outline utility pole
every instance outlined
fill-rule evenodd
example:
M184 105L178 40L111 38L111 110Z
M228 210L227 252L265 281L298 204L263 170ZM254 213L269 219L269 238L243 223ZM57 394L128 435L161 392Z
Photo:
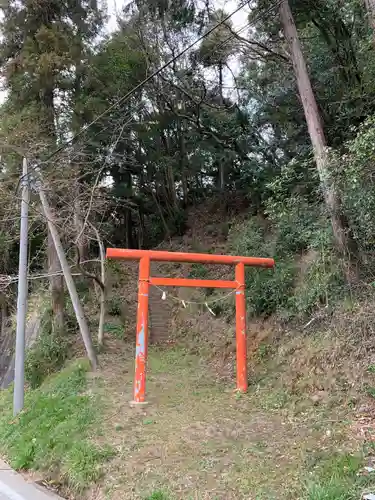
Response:
M76 288L72 274L63 248L59 234L53 220L53 214L44 191L40 178L36 182L37 190L47 222L48 228L51 235L67 286L80 330L81 334L91 366L95 370L98 364L97 358L86 319L84 313Z
M19 257L18 289L17 308L16 346L15 359L15 370L13 404L13 413L15 417L24 408L24 385L25 343L26 318L27 310L27 294L28 290L27 277L28 253L28 224L29 192L28 165L25 157L23 161L22 188L21 209L20 234Z

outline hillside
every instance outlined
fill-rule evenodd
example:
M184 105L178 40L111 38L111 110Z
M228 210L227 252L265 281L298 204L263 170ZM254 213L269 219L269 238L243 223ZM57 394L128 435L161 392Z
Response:
M373 465L372 450L375 428L373 395L375 390L372 298L354 297L314 312L314 317L285 321L285 313L263 318L248 316L249 390L247 394L235 393L235 355L233 298L221 291L206 296L200 289L172 290L163 301L160 289L151 295L151 338L147 382L147 408L130 408L133 381L137 266L131 263L109 263L108 272L110 287L104 351L100 355L100 370L96 373L87 373L88 366L79 359L85 353L74 338L68 361L60 375L47 377L39 388L29 391L26 411L9 424L6 391L3 397L3 415L0 425L0 439L4 453L15 467L30 470L31 476L71 499L104 500L143 499L172 500L193 498L244 499L355 500L364 491L374 491L375 481L365 468ZM214 232L206 222L208 213L215 229L222 224L222 216L214 200L190 212L185 235L163 243L161 248L178 251L230 252L236 224L243 224L245 212L235 208L224 224L232 229ZM193 265L155 264L155 275L190 276L207 271ZM232 269L209 266L206 276L231 278ZM85 306L95 324L95 296L89 293ZM226 298L211 306L216 312L214 317L204 304L220 297ZM83 440L77 449L75 441L79 434ZM300 262L295 262L300 273L304 272ZM301 281L296 278L294 295Z

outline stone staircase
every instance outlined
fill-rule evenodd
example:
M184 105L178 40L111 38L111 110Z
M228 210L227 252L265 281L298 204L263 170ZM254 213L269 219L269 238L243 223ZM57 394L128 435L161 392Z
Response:
M169 291L173 294L171 287L160 287L167 291L167 297L164 301L162 297L163 295L162 291L154 286L150 286L149 295L149 321L150 343L153 344L164 344L168 342L172 333L173 305L172 300L168 296ZM153 262L151 264L151 276L155 277L160 276L165 276L165 274L158 269L157 263Z

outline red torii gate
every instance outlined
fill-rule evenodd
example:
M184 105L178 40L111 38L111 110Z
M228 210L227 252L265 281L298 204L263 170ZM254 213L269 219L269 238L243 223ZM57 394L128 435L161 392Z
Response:
M245 297L245 266L251 266L269 268L274 267L275 263L273 259L241 256L217 255L147 250L138 250L107 248L106 258L128 260L139 260L138 299L136 342L135 376L132 405L145 405L146 370L148 343L148 315L149 285L166 286L220 288L236 289L236 347L237 369L237 391L247 392L246 314ZM235 281L150 277L150 262L152 261L235 265Z

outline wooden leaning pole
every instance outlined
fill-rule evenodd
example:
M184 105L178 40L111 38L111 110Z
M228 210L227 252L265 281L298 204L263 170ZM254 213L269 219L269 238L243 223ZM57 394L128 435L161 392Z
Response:
M139 260L138 299L135 366L135 374L132 406L147 404L145 399L146 391L146 372L148 341L149 286L153 285L160 286L221 288L234 289L236 296L236 340L237 390L241 392L247 392L247 352L246 327L245 278L245 266L273 268L275 264L274 260L270 258L204 254L161 251L121 249L108 248L106 253L108 259ZM235 265L235 281L221 280L209 280L177 278L150 277L150 265L150 261Z

